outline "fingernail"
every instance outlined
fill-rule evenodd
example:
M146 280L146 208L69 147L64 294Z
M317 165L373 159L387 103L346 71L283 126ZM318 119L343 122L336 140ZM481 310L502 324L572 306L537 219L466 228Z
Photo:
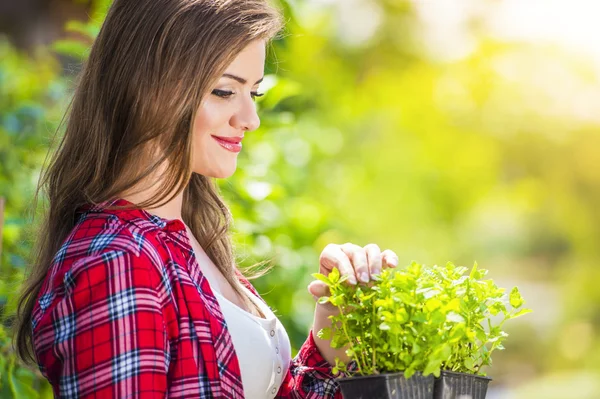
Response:
M398 263L396 260L392 260L388 263L393 267L397 267Z
M369 281L369 277L367 273L364 272L360 274L360 280L365 283L368 283Z
M354 285L357 284L357 281L354 275L350 275L348 279L348 281L349 283Z
M371 272L372 275L377 274L377 275L381 273L381 270L379 269L373 269Z
M317 301L318 301L319 297L318 297L314 295L313 296L314 300Z

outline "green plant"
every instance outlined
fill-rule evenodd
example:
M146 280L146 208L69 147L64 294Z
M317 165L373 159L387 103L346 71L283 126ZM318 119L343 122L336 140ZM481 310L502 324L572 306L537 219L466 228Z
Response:
M491 353L495 350L503 350L503 341L509 335L503 331L503 326L506 321L531 312L531 310L523 307L524 301L517 287L513 287L507 297L505 289L499 287L490 279L484 279L488 272L484 269L479 269L476 263L468 275L464 275L469 271L466 267L457 267L449 262L445 267L435 266L427 271L425 280L430 284L433 290L433 297L437 298L448 311L446 322L443 328L445 339L451 344L451 355L441 363L441 369L474 374L482 374L482 367L491 365Z
M482 280L487 272L474 266L469 275L465 275L466 267L456 267L451 262L442 267L436 266L429 268L414 262L405 269L387 269L374 278L374 282L368 285L348 285L335 268L328 276L317 274L312 275L329 286L330 296L321 298L319 303L329 303L338 308L340 313L331 317L333 327L318 332L319 337L330 340L333 348L347 347L346 353L356 366L356 374L367 375L389 372L403 372L407 379L417 372L439 376L442 369L477 374L481 374L481 367L491 363L491 351L503 349L502 342L507 335L502 329L504 322L531 311L521 308L523 300L517 288L513 288L508 299L504 293L504 289L497 287L492 280ZM338 359L334 371L352 372L347 365ZM500 322L493 321L497 315L504 315Z

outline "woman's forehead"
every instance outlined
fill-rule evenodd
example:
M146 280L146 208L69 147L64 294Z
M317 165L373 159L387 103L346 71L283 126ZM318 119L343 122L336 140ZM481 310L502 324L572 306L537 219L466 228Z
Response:
M240 83L254 85L259 83L263 76L266 53L265 41L258 40L251 43L238 54L232 62L226 69L222 77L223 78L236 80Z

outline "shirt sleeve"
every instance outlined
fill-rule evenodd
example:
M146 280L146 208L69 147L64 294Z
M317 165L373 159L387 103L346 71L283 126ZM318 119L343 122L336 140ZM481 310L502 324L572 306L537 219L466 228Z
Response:
M158 274L148 257L135 255L126 251L111 251L77 260L64 276L64 293L57 301L50 314L51 322L45 324L43 330L37 332L36 351L41 368L51 383L56 397L65 398L118 398L161 399L166 397L170 350L159 293L159 281Z
M307 339L300 349L297 355L292 361L288 372L277 395L278 399L342 399L342 397L339 385L335 379L343 375L334 376L332 372L332 367L321 355L315 343L312 331L311 329Z

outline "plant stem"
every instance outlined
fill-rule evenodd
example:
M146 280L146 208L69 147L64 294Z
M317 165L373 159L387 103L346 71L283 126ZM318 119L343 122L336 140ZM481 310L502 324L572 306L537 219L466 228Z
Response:
M492 351L496 348L497 344L499 344L499 341L497 341L492 344L492 346L484 358L481 359L481 363L480 364L476 366L476 371L479 372L480 368L484 366L483 365L491 356ZM503 324L511 317L505 315L505 318L499 323L498 328L502 329ZM484 343L483 343L479 350L486 344Z
M337 306L340 312L340 315L342 315L342 328L347 339L350 345L353 341L351 340L346 328L345 317L345 315L342 310L341 306L337 305L339 306ZM367 363L361 350L361 355L364 366L365 367L361 367L360 363L357 356L356 360L358 364L359 362L359 369L361 370L361 374L366 367Z
M376 316L375 309L375 301L371 299L372 301L372 318L371 322L372 338L372 346L371 344L372 352L372 370L374 371L376 368L376 355L375 334L375 314Z

